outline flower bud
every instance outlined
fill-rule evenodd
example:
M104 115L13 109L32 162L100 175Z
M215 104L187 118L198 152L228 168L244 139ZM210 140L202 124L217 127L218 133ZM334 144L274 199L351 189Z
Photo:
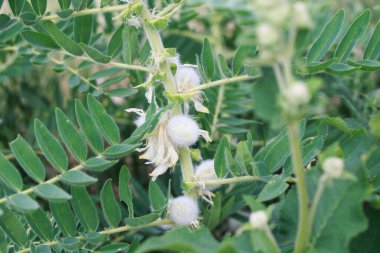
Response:
M288 102L293 104L296 105L300 105L307 104L310 100L310 95L309 91L307 87L304 82L299 81L295 81L297 82L292 83L289 88L285 91L285 95L287 99Z
M173 221L176 225L183 226L188 226L196 223L199 214L199 210L197 202L193 199L187 196L180 196L169 201L168 208L168 213L169 219Z
M178 146L183 147L187 147L195 144L199 136L201 131L196 121L190 117L185 115L180 115L170 118L167 127L167 132L172 143Z
M265 229L267 225L268 219L268 217L265 211L261 210L259 211L257 211L250 214L249 220L251 225L253 229Z
M322 167L323 170L325 175L329 178L338 178L343 174L344 168L344 163L343 159L336 157L329 157L323 162Z
M271 46L278 42L279 38L279 31L272 25L268 23L263 23L257 26L257 38L260 45L264 47L269 46Z
M214 160L204 160L203 162L198 165L195 169L195 175L198 180L203 181L210 180L214 180L218 179L214 169ZM215 188L215 186L211 187L208 187L206 188L213 189Z
M307 6L306 3L302 2L296 2L294 5L294 16L296 25L301 28L310 28L312 25L313 24L309 14L309 11Z

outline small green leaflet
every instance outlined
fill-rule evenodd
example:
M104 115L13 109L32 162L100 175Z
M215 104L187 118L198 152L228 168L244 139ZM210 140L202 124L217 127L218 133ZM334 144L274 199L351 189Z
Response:
M108 224L112 227L117 227L120 222L121 218L121 211L112 189L112 182L110 179L105 182L101 191L100 197L102 210L103 210L104 217Z
M213 78L215 70L215 64L213 55L209 41L206 37L203 42L203 45L201 55L201 61L200 61L204 71L208 79L210 80Z
M97 230L99 224L99 220L96 208L89 195L85 187L73 187L71 188L72 202L71 200L72 204L74 210L82 225L87 231L92 232Z

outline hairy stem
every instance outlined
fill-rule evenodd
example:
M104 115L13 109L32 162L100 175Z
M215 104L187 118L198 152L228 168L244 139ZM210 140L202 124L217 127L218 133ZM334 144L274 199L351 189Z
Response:
M150 24L146 23L146 20L151 20L151 16L149 11L144 3L143 6L142 21L145 32L148 39L154 55L160 55L165 49L159 32L155 30ZM189 149L187 148L179 148L179 157L183 179L183 181L193 181L194 171ZM164 82L165 90L170 93L177 94L178 92L174 78L169 64L167 60L165 60L159 64L160 72L165 74L165 78ZM176 105L172 110L173 115L177 115L182 114L182 109L180 105ZM188 194L192 196L192 197L196 197L196 192L189 192Z
M111 12L122 11L129 7L127 6L129 5L118 5L114 6L108 6L100 8L95 8L87 9L79 11L76 11L71 14L72 17L82 16L91 14L104 13ZM55 20L60 19L62 18L55 14L51 15L47 15L42 17L41 20Z
M234 83L242 81L251 80L260 77L259 75L253 76L245 75L241 75L243 76L238 76L232 77L210 82L196 86L195 87L190 89L182 93L189 93L197 91L199 91L217 86L223 85L226 84Z
M160 219L144 225L134 227L132 226L127 225L99 232L101 234L105 234L109 235L123 232L136 230L145 228L150 227L163 225L172 224L171 220ZM52 246L59 245L60 241L48 241L50 242L42 243L43 245ZM27 248L17 252L18 253L26 253L31 251L30 248ZM76 239L81 241L85 240L85 237L81 236L77 236Z
M309 219L308 200L308 196L305 177L302 164L302 152L300 143L299 138L299 123L290 123L288 126L288 132L292 157L292 164L296 174L297 182L298 207L299 213L297 233L296 239L295 250L296 253L301 253L305 252L308 244L309 236Z

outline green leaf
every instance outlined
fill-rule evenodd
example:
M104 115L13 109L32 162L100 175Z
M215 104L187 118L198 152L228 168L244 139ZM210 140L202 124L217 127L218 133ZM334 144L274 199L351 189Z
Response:
M69 8L71 4L71 0L58 0L58 2L62 10L68 9Z
M361 69L359 70L370 71L375 71L380 70L380 62L371 60L363 60L354 62L352 61L348 61L348 65L349 64L353 66L358 67Z
M232 68L234 75L238 75L240 72L242 66L245 59L250 53L250 51L256 51L256 48L251 46L240 46L237 50L232 61Z
M28 243L28 239L26 231L23 224L20 221L15 214L15 213L10 210L4 205L0 205L0 209L2 210L2 215L0 215L0 226L1 228L12 241L16 244L20 246L24 246Z
M42 198L47 200L51 202L61 202L66 201L71 199L71 196L63 190L54 184L45 183L39 185L35 187L35 193Z
M37 142L45 156L51 165L57 169L62 172L66 170L68 166L68 158L63 148L59 142L47 129L40 120L36 119L34 123L34 130Z
M137 33L135 28L131 26L125 26L123 30L122 29L122 34L121 39L123 43L123 61L128 64L130 64L133 62L137 55L139 50L139 42L137 37Z
M72 201L72 205L75 212L80 221L82 226L88 231L92 232L97 230L99 224L99 220L95 206L90 197L88 193L84 187L72 187L71 189Z
M102 253L111 253L122 252L126 252L127 249L128 251L129 245L130 244L124 243L111 243L111 244L101 247L101 248L97 250Z
M97 232L90 232L85 235L85 240L93 244L98 244L98 245L103 243L109 240L109 236L106 234L101 233Z
M112 183L111 178L104 183L100 196L101 206L103 211L104 217L108 224L112 227L117 227L120 222L121 218L121 211L117 201L116 200L113 190L112 185Z
M327 68L327 72L338 75L346 75L350 74L354 72L359 68L357 67L356 67L341 63L333 63Z
M51 21L45 21L43 22L44 26L48 32L53 38L57 44L63 48L68 52L72 54L77 56L81 56L83 53L83 51L81 47L69 37L58 29L58 27Z
M65 251L66 252L78 252L81 247L81 241L77 239L79 238L74 237L70 237L68 238L64 238L60 239L60 244Z
M141 145L139 144L134 145L124 144L118 144L116 145L110 146L110 147L106 149L103 153L104 157L108 159L118 159L123 157L132 152L138 147Z
M323 29L320 34L318 38L314 42L309 50L307 54L307 63L311 63L320 61L332 45L338 35L343 23L345 14L343 9L340 9L328 22Z
M222 204L221 201L222 201L220 192L216 192L215 196L213 198L213 205L209 205L207 209L203 212L204 224L211 230L213 230L219 223L221 219Z
M97 179L86 174L85 173L78 170L72 170L64 173L59 176L60 180L65 183L69 185L76 186L86 186L93 183L97 182Z
M87 44L90 42L93 28L93 15L84 15L80 16L74 17L74 38L75 42L80 43ZM81 45L83 49L87 52L85 48Z
M316 73L324 70L336 61L336 58L334 58L327 60L327 61L315 63L310 63L306 65L305 65L307 73Z
M218 54L218 58L221 69L223 73L226 77L230 77L229 78L233 76L232 72L229 68L226 60L222 54Z
M120 200L124 202L128 207L129 217L133 217L134 215L133 203L132 198L132 192L129 185L129 181L131 180L131 175L127 167L123 166L120 170L119 177L119 196Z
M88 106L91 117L94 121L96 124L98 128L105 138L110 144L118 144L120 141L120 135L119 130L115 122L112 118L112 117L108 115L105 109L101 104L93 95L89 94L88 93L87 100Z
M196 253L212 252L218 248L218 243L213 237L207 229L203 228L194 230L190 230L187 228L177 228L165 233L161 236L156 237L152 237L143 242L141 246L137 249L136 253L141 253L155 251L170 251Z
M34 152L27 142L19 135L16 139L10 143L11 149L17 160L26 173L34 180L39 183L45 181L45 170L44 166L41 161Z
M255 174L254 171L254 160L253 160L251 152L250 152L246 141L241 141L237 144L236 148L236 152L235 159L240 168L240 170L244 171L244 173L247 173L251 175Z
M83 166L90 171L99 172L103 171L111 167L119 161L117 160L111 160L111 161L100 158L95 157L89 159L83 163Z
M358 16L352 23L349 27L347 31L339 44L335 52L335 56L333 57L337 58L338 63L339 62L345 62L349 56L353 48L361 37L362 37L366 30L370 20L371 14L371 10L367 9Z
M19 16L23 9L26 1L24 0L8 0L8 2L13 14L16 16Z
M369 126L371 133L375 136L380 138L380 113L378 113L372 117L369 122Z
M257 229L250 232L252 244L255 250L255 252L263 252L278 253L280 252L278 248L275 245L272 238L269 237L267 232L261 229Z
M11 39L13 38L17 35L24 29L24 25L22 23L18 22L14 22L5 28L1 30L0 35L0 42L6 42Z
M358 176L358 180L337 180L326 187L321 197L316 213L314 221L314 228L312 232L310 247L308 252L313 253L320 253L325 252L325 249L334 249L334 252L339 253L348 252L348 246L350 239L366 229L367 225L367 220L363 211L363 203L368 195L368 189L367 180L363 172L360 167L360 162L358 158L351 157L345 161L345 170Z
M54 40L49 36L45 34L33 31L23 31L21 34L24 39L30 44L35 47L45 49L50 49L55 50L60 49L60 48Z
M112 2L112 0L101 0L101 4L100 5L101 7L105 7L106 6Z
M60 229L66 237L70 237L75 235L76 231L76 222L74 214L72 210L68 201L65 202L59 203L57 203L49 202L50 208L51 211L55 221Z
M32 245L31 248L31 252L34 253L50 253L52 252L49 246L47 245L40 245L36 246Z
M215 154L215 158L214 167L216 174L219 178L222 178L228 173L226 163L225 150L228 149L229 149L229 143L227 138L225 137L227 136L223 136L219 143Z
M156 182L152 181L150 181L148 190L149 194L149 201L153 211L161 211L166 205L167 201L165 196Z
M156 220L160 217L159 213L150 213L144 216L127 218L124 219L124 223L130 226L131 226L135 227L144 225L152 222Z
M56 11L56 15L63 19L67 19L67 18L71 17L71 16L74 11L75 10L69 9L65 9L67 10Z
M368 43L367 47L366 47L363 55L363 59L368 60L375 60L379 57L380 53L380 20L376 25L373 33Z
M61 109L56 108L56 122L58 127L58 131L63 141L68 149L72 154L76 160L80 161L84 161L87 156L87 147L80 134L74 125Z
M210 44L207 38L205 38L203 42L203 45L201 55L201 63L204 71L209 80L210 80L213 78L215 69L215 64L214 60L213 55Z
M123 24L119 26L119 27L113 34L108 45L107 54L108 55L112 57L114 57L120 49L122 45L122 33L124 29L124 24Z
M8 200L8 203L14 208L18 211L22 212L23 213L31 212L39 208L39 206L37 202L27 195L23 194L19 193L21 194L15 194L10 196Z
M105 55L96 49L92 47L88 46L85 44L83 43L81 43L79 44L89 57L95 61L101 63L105 64L111 61L111 57Z
M128 97L137 93L138 91L137 89L123 88L118 88L116 89L115 89L107 91L108 95L112 96L123 97Z
M53 240L54 236L53 235L53 228L51 223L45 212L40 208L38 208L38 209L32 212L25 214L26 220L27 218L28 223L36 234L44 241L49 241Z
M90 115L84 107L84 106L79 100L75 100L75 108L77 121L80 127L80 129L83 134L86 138L91 148L97 153L101 153L104 149L104 144L101 136L95 125L95 124Z
M45 13L47 6L47 0L31 0L31 3L33 8L38 15L41 16Z
M9 162L7 158L0 152L0 179L3 184L15 191L21 191L23 187L23 183L22 178L19 172L14 166L13 164Z
M261 191L257 198L258 201L264 202L275 198L279 196L284 193L289 186L286 182L286 178L283 178L279 175L275 175L271 177L271 178L264 187Z

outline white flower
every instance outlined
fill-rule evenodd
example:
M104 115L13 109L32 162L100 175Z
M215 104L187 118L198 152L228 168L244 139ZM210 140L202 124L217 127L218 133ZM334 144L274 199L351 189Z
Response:
M173 144L179 147L188 147L196 143L200 135L202 135L206 141L211 141L210 137L208 136L208 132L200 129L196 121L190 117L186 115L179 115L171 118L170 119L167 125L167 132Z
M288 102L295 105L300 105L307 104L310 100L311 97L308 89L305 83L304 83L300 81L296 81L289 86L285 92L285 96L286 96Z
M279 32L277 28L272 25L268 23L262 23L258 25L257 30L257 37L258 41L261 46L266 47L271 46L277 43L279 39Z
M301 28L309 28L311 27L313 23L310 17L308 8L305 2L297 2L295 3L294 4L294 17L296 25Z
M338 178L343 174L344 168L344 163L343 159L336 157L329 157L323 162L322 167L323 170L325 175L328 177L326 178Z
M201 84L201 80L199 76L199 75L193 67L184 66L180 66L182 67L177 68L177 71L174 77L177 87L178 92L185 92ZM202 102L203 102L202 98L203 92L199 91L195 92L191 97L192 102L193 101L195 109L200 112L207 113L209 112L207 108L203 106Z
M145 121L146 116L145 112L141 109L135 108L128 108L130 109L126 109L125 111L130 113L131 112L138 114L138 117L134 122L137 127L140 127Z
M261 210L259 211L257 211L250 214L249 221L253 229L265 229L267 226L268 221L268 217L265 211Z
M211 204L213 204L212 197L214 194L210 191L215 189L218 187L217 185L213 186L205 186L204 181L213 180L219 179L215 172L214 167L214 160L206 160L202 162L195 168L195 173L194 177L196 182L198 183L199 189L199 195L206 201Z
M144 159L148 160L147 164L154 164L155 168L153 172L149 174L154 182L158 176L164 174L168 169L176 164L178 160L178 155L176 150L174 146L170 140L166 130L167 125L168 121L168 113L164 113L161 117L156 127L146 140L146 147L137 150L141 152L145 151L143 155L140 156L140 159Z
M193 199L187 196L181 196L170 200L168 206L168 213L169 219L173 221L176 225L181 226L187 226L194 225L197 223L197 219L199 214L199 208L197 202Z

